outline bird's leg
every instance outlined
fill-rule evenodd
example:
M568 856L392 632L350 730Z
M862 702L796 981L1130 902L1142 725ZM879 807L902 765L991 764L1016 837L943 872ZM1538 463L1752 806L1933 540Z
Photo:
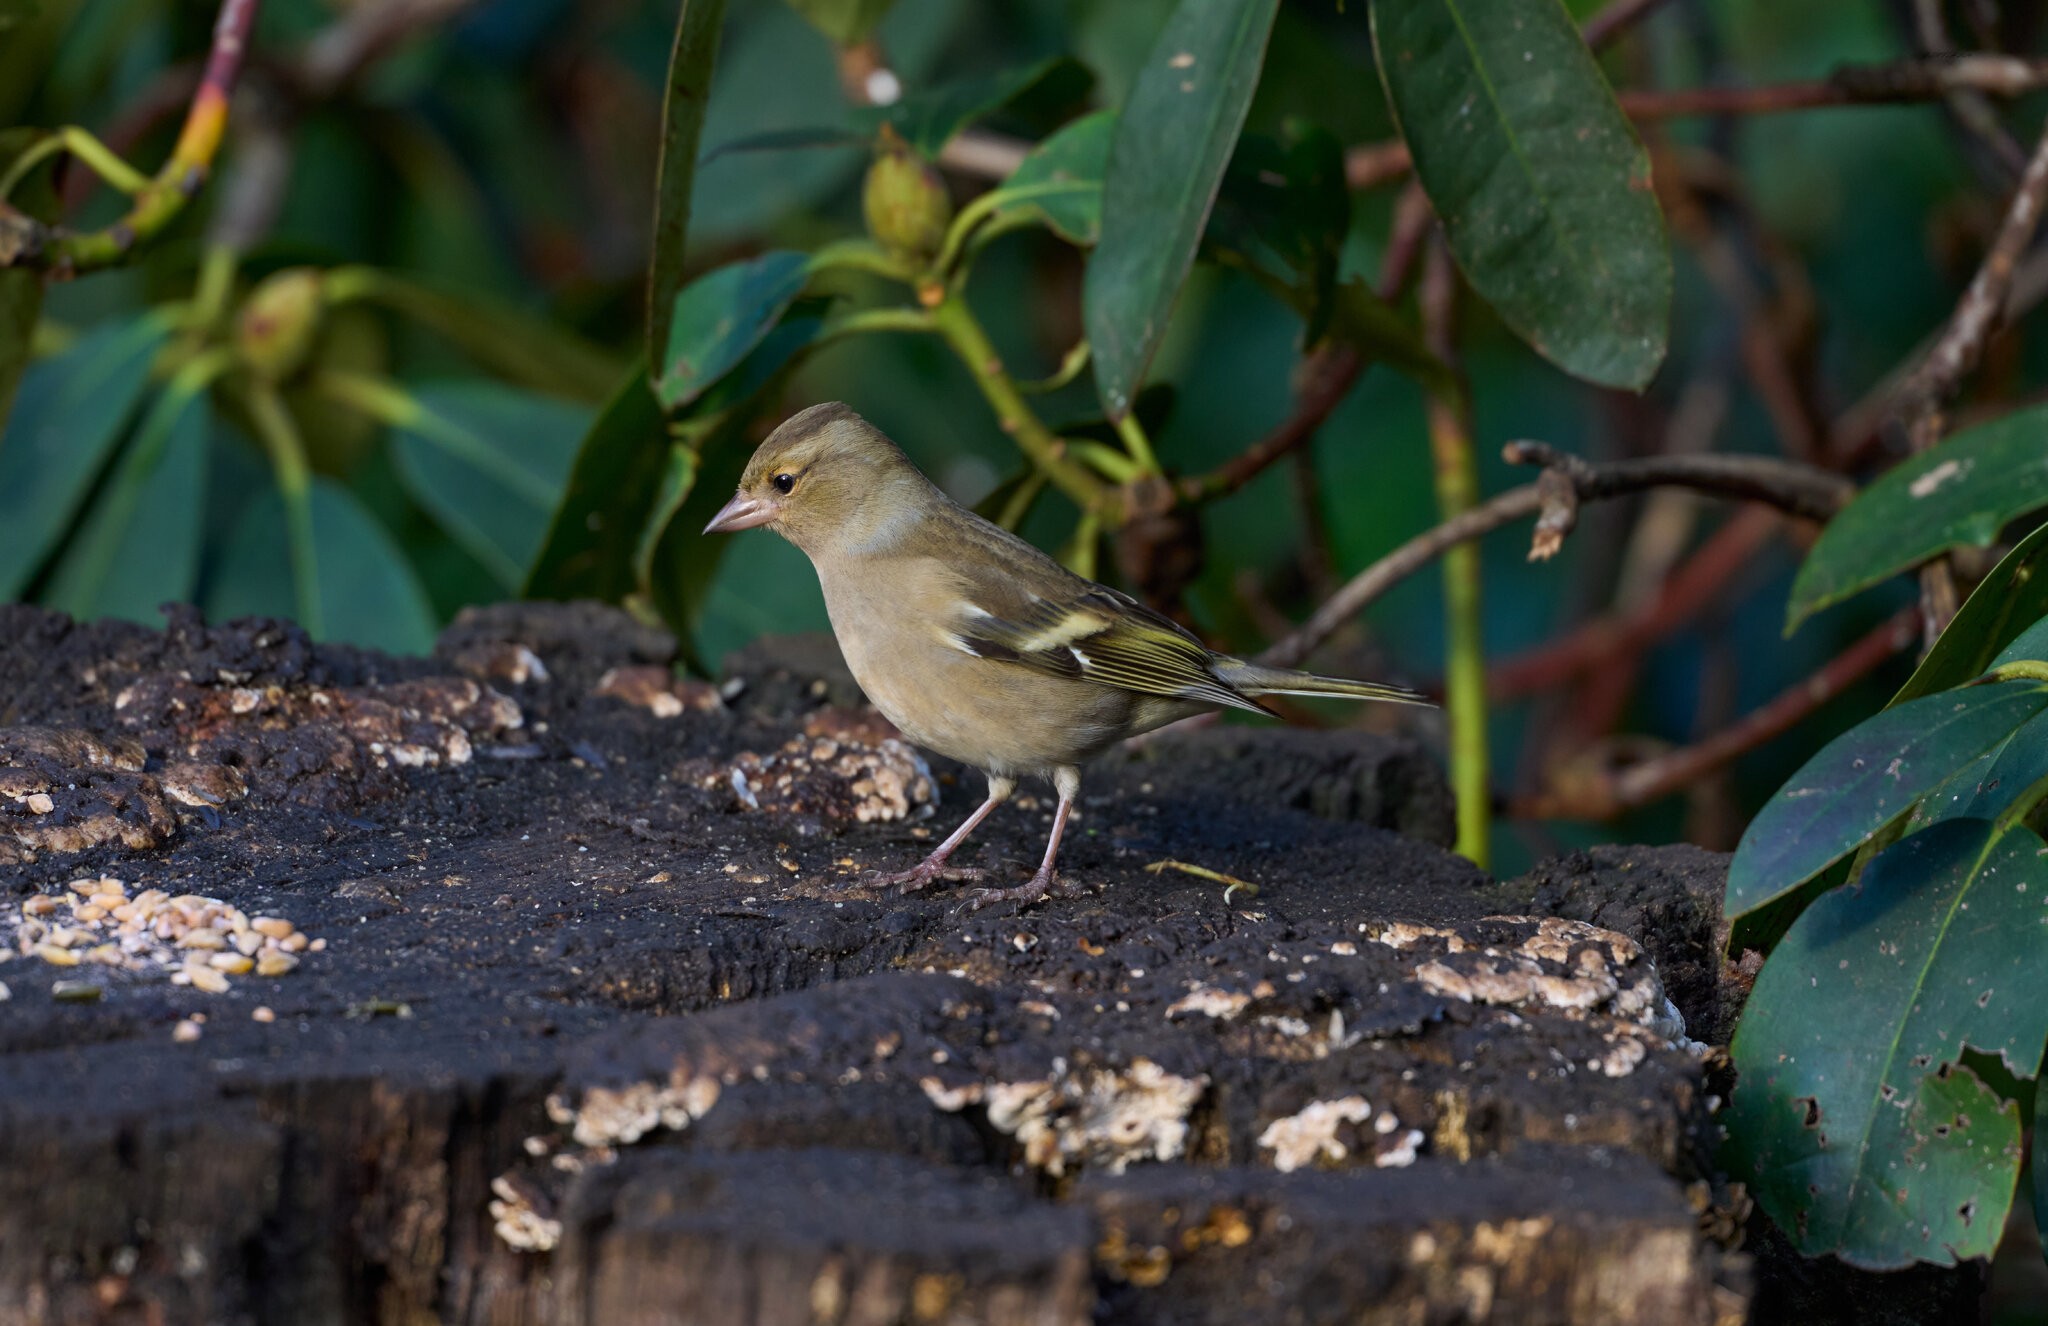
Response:
M869 882L882 885L898 885L905 894L923 888L935 879L982 879L987 872L974 868L952 867L947 864L952 854L988 814L1011 795L1015 786L1014 779L991 776L989 780L989 797L946 839L922 862L906 871L874 876Z
M1026 884L1011 888L974 890L965 906L970 913L1000 902L1016 902L1027 906L1057 893L1063 896L1069 891L1055 884L1054 867L1066 823L1079 786L1079 771L1068 767L1056 770L1053 779L1059 798L1045 854L1038 872Z

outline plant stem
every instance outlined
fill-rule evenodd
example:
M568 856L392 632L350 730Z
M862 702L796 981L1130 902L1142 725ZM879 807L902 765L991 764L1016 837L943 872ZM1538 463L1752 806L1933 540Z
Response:
M1137 465L1141 475L1154 475L1160 473L1160 467L1148 438L1136 416L1135 410L1127 410L1114 424L1132 459Z
M1115 491L1068 455L1068 446L1038 419L1004 369L988 338L961 295L949 292L931 311L931 319L962 361L994 411L1003 430L1010 435L1034 466L1081 507L1084 514L1115 525L1121 519Z
M133 167L88 131L78 126L64 126L36 141L11 163L4 175L0 175L0 199L6 198L38 163L62 152L68 152L115 189L133 196L148 186L149 178Z
M273 386L262 381L251 384L247 397L250 419L269 455L284 502L292 573L300 623L315 640L324 637L324 616L320 600L316 550L311 509L311 471L297 427Z
M1484 868L1489 862L1491 781L1488 743L1480 549L1476 542L1464 542L1448 550L1443 561L1447 641L1446 704L1450 733L1451 778L1456 799L1459 853ZM1427 410L1439 514L1446 522L1464 515L1478 504L1478 473L1471 435L1469 394L1460 371L1455 388L1431 393ZM1445 244L1432 244L1424 274L1421 303L1425 337L1433 354L1456 369L1454 338L1456 275Z

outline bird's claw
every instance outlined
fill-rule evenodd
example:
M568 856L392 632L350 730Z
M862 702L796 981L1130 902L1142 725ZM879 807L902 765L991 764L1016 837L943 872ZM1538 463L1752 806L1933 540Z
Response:
M1049 873L1041 872L1025 884L1010 888L983 888L972 890L960 908L964 913L971 914L1002 902L1013 902L1026 906L1050 898L1071 898L1081 896L1082 890L1077 886L1061 882Z
M961 866L944 863L934 864L928 861L904 871L892 873L870 872L862 877L862 884L873 887L895 887L899 893L905 895L922 890L936 880L959 881L977 881L988 877L988 872L982 868Z

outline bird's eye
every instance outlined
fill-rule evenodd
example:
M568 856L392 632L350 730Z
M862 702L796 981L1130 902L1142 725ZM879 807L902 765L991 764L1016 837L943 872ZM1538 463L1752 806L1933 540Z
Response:
M772 482L774 486L780 493L787 494L792 491L796 481L794 475L786 472L776 474L773 478Z

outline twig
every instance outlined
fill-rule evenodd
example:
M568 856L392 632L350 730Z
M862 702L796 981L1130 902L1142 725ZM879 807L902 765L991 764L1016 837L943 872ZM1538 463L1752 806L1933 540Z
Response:
M1607 6L1587 19L1581 27L1581 34L1588 46L1597 50L1609 43L1655 10L1665 0L1612 0Z
M476 0L374 0L347 8L344 17L326 27L309 40L288 72L295 91L307 100L327 100L354 81L363 70L380 59L414 33L443 22L474 4Z
M1238 491L1274 463L1311 439L1349 392L1363 371L1365 362L1361 354L1348 344L1326 346L1305 362L1302 383L1291 415L1245 450L1207 474L1179 479L1175 485L1181 499L1192 503Z
M1771 457L1741 455L1651 456L1604 463L1585 463L1572 470L1577 501L1605 500L1658 487L1681 487L1725 497L1758 501L1807 519L1823 520L1845 505L1856 489L1850 480L1815 467ZM1365 607L1448 549L1540 512L1546 493L1539 482L1508 491L1417 536L1354 576L1298 629L1263 652L1257 661L1272 666L1294 667ZM1509 459L1526 462L1551 453L1539 444L1518 442L1504 450Z
M1856 105L1912 103L1941 99L1959 90L2013 98L2048 86L2048 61L1989 54L1972 54L1943 59L1922 59L1885 64L1840 66L1825 79L1746 87L1711 87L1671 90L1625 90L1616 94L1622 110L1635 120L1652 120L1708 115L1762 115ZM1404 176L1413 166L1405 143L1399 140L1354 146L1346 152L1346 177L1352 189L1367 189Z
M1983 145L1996 165L1996 182L2003 184L2023 170L2025 154L2005 128L1982 91L1964 88L1946 89L1943 97L1951 118ZM1957 53L1944 16L1942 0L1913 0L1911 8L1916 41L1923 55L1938 59L1955 58Z
M1777 697L1698 744L1666 752L1574 788L1570 794L1548 793L1511 803L1510 814L1520 818L1601 820L1656 801L1690 786L1694 781L1783 732L1912 643L1917 635L1917 609L1903 609L1812 675L1781 692Z
M222 138L230 98L261 0L223 0L216 22L209 56L179 137L163 167L136 193L130 212L106 228L85 233L47 226L0 202L0 267L29 266L65 277L118 264L167 227L205 183Z

